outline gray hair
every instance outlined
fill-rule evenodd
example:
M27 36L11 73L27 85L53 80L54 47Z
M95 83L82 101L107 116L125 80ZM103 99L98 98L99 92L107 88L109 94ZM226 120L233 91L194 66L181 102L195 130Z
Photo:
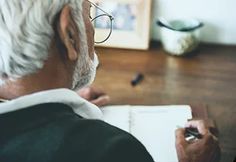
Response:
M73 10L72 12L74 19L78 26L78 28L81 44L80 52L83 53L88 51L87 43L87 39L85 31L85 27L82 14L82 4L83 0L0 0L0 85L5 83L6 80L14 80L22 77L36 72L43 67L45 60L47 60L49 52L51 42L54 36L53 23L57 14L61 11L63 7L67 4L71 6Z

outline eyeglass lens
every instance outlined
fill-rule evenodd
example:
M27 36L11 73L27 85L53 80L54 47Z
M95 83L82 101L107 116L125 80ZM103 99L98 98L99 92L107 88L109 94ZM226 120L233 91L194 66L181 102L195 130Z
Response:
M92 13L91 14L91 20L94 26L95 30L95 34L94 39L95 39L95 43L102 43L106 41L110 36L112 32L112 22L113 18L109 15L105 13L98 8L97 8L94 6L92 6L91 9Z

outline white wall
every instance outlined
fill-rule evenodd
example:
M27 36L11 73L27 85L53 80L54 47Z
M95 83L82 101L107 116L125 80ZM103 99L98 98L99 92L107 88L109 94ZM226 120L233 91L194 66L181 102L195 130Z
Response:
M205 27L202 28L201 40L205 42L217 43L224 44L236 44L236 0L153 0L153 7L154 11L153 13L152 38L159 39L159 30L156 24L156 21L160 15L161 16L168 19L183 18L197 18L205 23Z

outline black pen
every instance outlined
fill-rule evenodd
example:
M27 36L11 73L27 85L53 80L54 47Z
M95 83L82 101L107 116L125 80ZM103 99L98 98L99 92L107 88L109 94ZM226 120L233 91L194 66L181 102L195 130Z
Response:
M185 130L185 136L187 140L197 139L201 139L202 138L202 134L200 134L197 129L198 128L184 128ZM181 128L183 127L177 126L177 128Z
M185 128L186 135L187 137L192 136L195 138L200 139L202 138L202 134L199 133L197 129L198 128Z
M137 73L133 79L132 78L131 84L132 86L136 86L138 84L144 79L144 75L140 73Z

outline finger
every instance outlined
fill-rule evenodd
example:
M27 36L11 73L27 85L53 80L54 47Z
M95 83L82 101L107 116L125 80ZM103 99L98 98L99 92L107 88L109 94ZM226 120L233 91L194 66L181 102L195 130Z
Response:
M210 147L210 146L215 148L219 147L219 142L217 138L209 132L209 133L205 135L203 139L204 143Z
M197 128L200 134L204 135L208 133L209 131L206 123L202 120L192 120L194 121L190 121L184 126L187 127Z
M176 146L180 146L180 145L184 146L187 145L187 141L185 139L185 129L184 128L180 128L175 131L176 141Z
M91 91L89 87L85 87L77 91L77 94L83 98L87 100L89 100L91 97Z
M95 95L99 96L107 94L102 90L98 88L92 87L90 87L90 93L97 94Z
M91 87L85 87L81 89L76 93L80 94L78 95L85 99L89 101L95 100L96 99L100 97L101 96L105 95L105 93L101 90L97 88Z
M96 99L91 101L92 103L100 107L100 106L104 106L108 104L110 100L110 97L106 95L102 95L104 96L101 96Z

